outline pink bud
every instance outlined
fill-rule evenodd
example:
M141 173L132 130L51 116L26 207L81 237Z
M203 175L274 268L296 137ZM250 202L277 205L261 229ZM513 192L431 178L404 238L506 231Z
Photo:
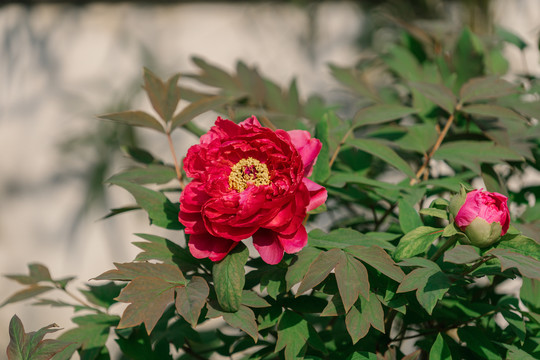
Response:
M508 231L510 220L510 216L507 204L507 197L499 193L484 191L480 189L467 193L465 201L455 216L455 223L467 236L471 244L480 247L487 247L495 242Z

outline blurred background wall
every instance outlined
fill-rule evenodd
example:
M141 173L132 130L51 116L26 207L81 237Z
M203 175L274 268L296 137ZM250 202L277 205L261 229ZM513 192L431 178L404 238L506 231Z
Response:
M97 114L130 109L151 109L140 90L144 65L163 78L194 69L189 57L196 55L231 71L238 60L257 66L261 73L284 85L296 76L301 95L317 92L328 98L340 97L340 90L332 80L325 64L351 65L370 47L383 46L388 34L377 28L382 10L389 10L409 21L438 18L443 26L456 27L467 24L480 29L488 22L498 23L527 40L530 49L523 60L517 49L507 48L512 71L540 73L537 55L540 12L540 2L536 0L486 1L401 1L317 2L298 1L262 2L121 2L28 2L0 3L0 274L27 273L26 263L37 262L47 265L54 277L77 276L80 284L112 267L112 262L131 261L138 251L129 243L137 238L132 233L152 231L144 214L131 213L100 221L110 208L132 203L132 198L120 188L103 188L103 180L129 164L117 149L124 143L139 143L167 161L171 160L164 138L142 130L135 133L96 119ZM8 304L0 310L0 353L7 347L9 318L16 312L30 331L53 322L69 329L71 314L61 309L32 307L26 304ZM197 139L186 133L176 132L175 143L180 158ZM0 277L0 302L17 289L16 283ZM207 128L214 119L210 115L197 120Z

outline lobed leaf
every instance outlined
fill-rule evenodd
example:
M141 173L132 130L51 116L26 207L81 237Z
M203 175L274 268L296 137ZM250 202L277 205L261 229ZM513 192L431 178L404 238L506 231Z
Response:
M397 266L390 256L381 248L377 246L363 247L365 246L351 246L345 249L345 251L353 255L357 258L373 267L374 268L397 282L401 282L405 275L399 266Z
M50 359L56 354L60 352L65 348L71 343L55 340L43 340L45 335L60 330L56 324L52 324L42 328L35 332L26 333L23 325L20 319L15 314L11 320L9 326L9 334L10 340L6 352L8 360L46 360Z
M190 280L185 287L176 287L176 294L175 305L178 312L184 319L194 327L197 325L200 313L206 302L209 292L209 287L206 281L202 277L194 276Z
M292 286L296 284L302 280L307 272L311 263L318 257L321 252L322 251L318 249L310 246L304 248L298 253L296 259L292 263L287 269L286 278L286 291L290 290Z
M452 91L443 85L421 82L410 82L409 86L416 90L426 97L434 103L439 106L450 114L453 113L457 103L457 100Z
M372 326L383 333L385 332L384 325L384 313L380 302L375 294L371 294L368 300L362 297L361 296L347 314L345 320L347 330L354 344L367 335L370 328Z
M156 112L167 122L170 120L175 111L180 99L180 89L177 84L180 75L178 74L174 75L165 83L149 70L150 69L144 68L144 87L147 93L151 103Z
M343 302L344 308L346 313L351 308L358 299L360 293L363 297L368 298L370 286L369 282L368 273L364 265L349 254L345 254L337 264L335 267L335 274L340 296Z
M327 351L322 341L316 331L308 321L299 314L286 309L279 322L277 330L278 330L275 352L285 349L284 354L286 360L291 360L299 358L303 358L303 356L306 351L308 343L312 347L326 354Z
M183 279L176 283L172 283L161 278L148 276L139 276L132 280L121 292L117 299L118 301L123 302L130 303L123 313L117 328L122 329L137 326L144 323L148 334L150 334L168 306L174 302L174 297L175 289L184 285Z
M528 256L505 249L501 248L496 248L488 251L485 255L493 255L500 261L501 265L501 270L503 271L509 268L516 268L523 276L528 278L540 280L540 261Z
M207 316L211 318L222 316L224 321L228 323L232 327L240 329L247 333L256 343L258 339L258 333L256 320L255 315L251 309L244 305L240 305L237 310L238 311L232 312L222 311L212 306L208 305L208 312Z
M447 276L439 269L437 265L433 263L434 267L423 267L415 269L406 275L396 291L398 293L416 290L416 297L421 306L431 315L435 306L439 300L441 300L451 286L451 283Z
M321 283L343 258L345 255L340 249L332 249L331 250L320 253L310 266L299 287L296 296L298 296Z

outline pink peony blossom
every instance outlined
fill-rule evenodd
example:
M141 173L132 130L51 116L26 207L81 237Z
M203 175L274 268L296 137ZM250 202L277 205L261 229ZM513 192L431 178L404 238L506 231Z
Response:
M209 258L214 261L220 261L242 240L252 237L254 246L266 263L275 264L280 263L284 252L296 253L307 244L307 233L302 223L308 211L316 208L326 202L327 194L325 188L308 179L321 147L320 141L312 138L307 131L295 130L287 132L283 130L273 131L260 125L254 116L238 124L218 117L214 126L200 140L200 144L191 146L184 161L184 169L187 175L193 179L181 193L179 220L185 227L185 233L190 235L188 247L195 258Z
M510 216L507 204L507 197L498 193L479 190L474 190L467 193L463 204L455 216L454 222L467 236L472 244L481 247L485 247L491 245L507 232L510 224Z

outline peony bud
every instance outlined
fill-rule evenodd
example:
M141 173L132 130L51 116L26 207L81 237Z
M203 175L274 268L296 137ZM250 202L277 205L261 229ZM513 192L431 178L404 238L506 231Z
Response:
M507 232L510 221L509 211L507 205L507 197L499 193L480 190L474 190L467 193L463 187L458 195L457 193L451 200L449 207L450 214L457 227L464 232L467 237L461 241L481 248L489 246L496 242Z

